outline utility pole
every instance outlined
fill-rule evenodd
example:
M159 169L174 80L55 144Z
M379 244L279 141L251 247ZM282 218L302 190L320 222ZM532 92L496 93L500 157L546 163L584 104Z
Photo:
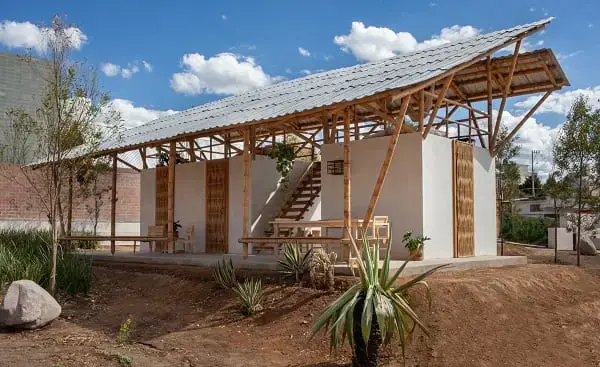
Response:
M537 150L532 150L531 155L531 177L532 193L532 197L535 198L535 182L534 177L535 179L534 168L534 156L540 152Z

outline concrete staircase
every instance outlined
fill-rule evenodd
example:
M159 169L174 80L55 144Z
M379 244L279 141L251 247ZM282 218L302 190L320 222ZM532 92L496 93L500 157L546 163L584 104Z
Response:
M315 161L300 180L294 191L288 199L283 205L277 217L293 220L300 220L310 209L321 192L321 162ZM266 236L270 236L274 233L272 227L265 231ZM286 231L282 230L280 235L287 236Z

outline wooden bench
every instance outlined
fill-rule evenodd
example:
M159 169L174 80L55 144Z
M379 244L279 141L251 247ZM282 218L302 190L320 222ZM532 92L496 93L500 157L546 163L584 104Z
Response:
M344 239L340 237L326 237L317 236L313 237L256 237L240 238L238 242L249 245L256 244L251 249L262 248L272 248L275 256L279 255L280 246L287 244L295 244L311 246L316 245L323 245L327 247L330 245L336 245L340 246L344 243Z

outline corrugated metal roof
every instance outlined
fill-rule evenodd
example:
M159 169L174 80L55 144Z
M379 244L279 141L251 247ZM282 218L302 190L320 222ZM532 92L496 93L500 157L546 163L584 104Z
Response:
M126 131L119 140L108 140L99 147L100 152L124 148L154 141L166 139L189 133L201 132L205 130L256 121L271 119L338 103L355 100L393 89L403 88L434 78L457 66L470 61L490 51L503 45L524 33L531 31L550 22L551 18L532 23L473 37L468 39L375 62L323 72L292 80L285 81L195 107L169 116L165 116L140 126Z

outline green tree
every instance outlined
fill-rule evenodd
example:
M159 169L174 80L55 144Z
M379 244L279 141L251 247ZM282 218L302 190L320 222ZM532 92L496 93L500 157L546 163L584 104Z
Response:
M567 179L561 177L559 172L555 171L550 174L550 175L543 187L544 195L552 199L553 203L554 221L554 225L555 229L554 234L554 241L555 247L554 262L557 263L558 253L558 229L560 226L560 219L559 212L560 208L565 206L571 199L572 192L570 184Z
M502 147L502 149L497 152L495 157L496 169L496 178L500 197L503 201L515 199L520 196L519 186L520 180L520 175L518 167L514 160L514 158L520 153L520 147L515 143L518 138L510 141ZM500 129L500 142L508 136L509 132L508 128L503 125Z
M16 141L10 142L11 146L24 146L22 139L27 139L26 144L32 148L31 155L35 163L35 169L28 165L21 165L18 177L13 170L5 166L2 173L6 175L12 175L13 182L23 185L31 194L30 196L47 216L51 229L52 252L49 291L54 294L56 286L56 260L59 232L64 233L63 216L63 203L66 191L65 187L71 185L73 175L80 172L82 168L90 164L89 153L94 152L103 139L119 130L120 116L108 107L109 97L99 89L95 71L76 61L71 58L72 45L69 27L60 17L55 16L44 34L43 41L47 49L44 74L45 86L39 106L35 113L19 111L12 114L16 117L10 128L16 130L14 134L10 134ZM24 162L17 157L13 157L13 161Z
M543 196L543 186L537 174L533 173L533 180L535 189L535 193L533 193L532 184L532 175L528 176L524 181L519 187L522 195L528 197L532 197L537 198Z
M567 119L556 141L554 148L554 155L557 169L564 176L575 180L573 187L574 197L574 205L577 210L577 265L580 265L581 218L583 209L596 209L598 198L594 193L598 188L598 183L600 163L600 112L592 108L588 99L583 96L579 96L572 106Z

